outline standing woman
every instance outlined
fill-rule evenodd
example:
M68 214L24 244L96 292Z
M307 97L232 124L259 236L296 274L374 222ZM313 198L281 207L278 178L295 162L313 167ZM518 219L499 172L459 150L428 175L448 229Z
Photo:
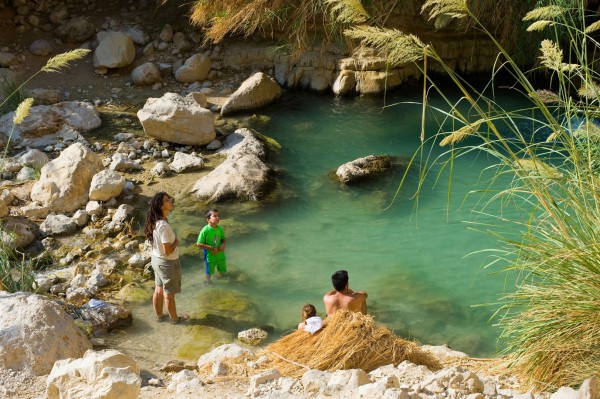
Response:
M168 222L168 216L174 207L174 199L164 192L159 192L153 196L150 202L145 225L145 236L153 244L152 255L152 265L155 276L155 290L153 296L153 304L157 321L162 321L167 316L163 314L163 301L166 308L172 324L176 324L189 318L189 316L177 316L175 294L181 292L181 269L178 251L179 240Z

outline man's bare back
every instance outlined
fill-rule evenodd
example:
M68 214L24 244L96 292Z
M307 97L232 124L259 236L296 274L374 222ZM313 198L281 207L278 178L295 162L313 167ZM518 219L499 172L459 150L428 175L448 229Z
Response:
M362 291L356 292L346 288L345 290L341 291L332 290L325 294L323 298L324 303L327 315L329 316L341 309L359 312L363 314L367 314L367 308L366 301L368 294Z

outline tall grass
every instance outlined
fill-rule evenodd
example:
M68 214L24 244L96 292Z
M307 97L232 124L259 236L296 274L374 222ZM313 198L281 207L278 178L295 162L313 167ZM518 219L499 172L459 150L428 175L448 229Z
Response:
M471 6L478 3L462 0L426 0L421 11L432 20L468 20L468 25L489 36L497 48L498 62L488 86L480 91L445 64L432 46L415 36L373 25L354 25L344 33L366 46L375 47L387 56L390 66L413 62L422 68L425 77L424 108L429 91L437 91L447 102L444 123L435 134L424 135L422 147L412 160L420 163L422 182L440 166L454 172L454 159L474 151L483 152L498 162L494 169L496 177L512 175L512 182L481 204L478 211L496 216L497 223L478 227L498 237L498 247L489 249L497 254L491 264L504 263L506 271L517 271L519 277L514 288L500 300L495 316L507 348L505 352L511 371L521 376L525 382L540 388L576 385L600 370L600 181L597 176L599 143L596 122L600 89L598 73L593 69L600 46L593 35L600 27L597 15L589 14L580 0L547 0L524 16L530 31L545 37L539 47L538 63L532 71L523 71L502 44L476 16ZM495 100L494 80L500 70L512 77L514 94L529 100L530 108L507 112ZM463 96L459 102L452 102L427 75L425 65L432 62L439 62ZM504 215L494 215L488 206L496 201L518 208L524 216L510 220ZM544 73L549 79L549 87L537 91L529 76ZM435 142L449 149L440 157L431 157L426 149ZM339 0L340 7L345 7L345 13L364 13L346 1Z
M6 98L0 102L0 110L4 110L7 105L14 103L16 109L13 118L13 124L6 143L0 162L0 170L1 172L9 147L11 138L15 128L28 116L33 103L33 98L21 99L21 94L26 84L34 77L41 73L55 73L60 72L67 67L70 62L80 59L87 55L90 51L85 49L76 49L55 56L49 59L41 69L22 83L13 85L9 87L1 86L2 90L6 89L5 93ZM19 253L6 242L11 242L10 237L13 233L0 224L0 290L5 290L10 292L25 291L35 291L36 287L33 271L33 261L25 258L25 255Z

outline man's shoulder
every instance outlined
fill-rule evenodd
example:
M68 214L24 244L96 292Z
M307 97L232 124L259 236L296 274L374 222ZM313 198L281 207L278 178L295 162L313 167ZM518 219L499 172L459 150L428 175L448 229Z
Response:
M330 290L332 291L328 291L324 296L324 298L330 297L335 295L338 292L335 290Z

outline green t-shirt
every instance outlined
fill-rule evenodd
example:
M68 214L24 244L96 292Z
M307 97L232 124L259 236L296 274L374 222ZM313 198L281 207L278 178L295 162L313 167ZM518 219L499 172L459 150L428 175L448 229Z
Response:
M225 239L224 231L220 225L213 229L208 223L201 231L197 239L197 243L202 244L209 245L215 247L219 247ZM211 251L204 249L205 259L209 262L214 262L216 261L225 260L225 252L220 250L216 256Z

